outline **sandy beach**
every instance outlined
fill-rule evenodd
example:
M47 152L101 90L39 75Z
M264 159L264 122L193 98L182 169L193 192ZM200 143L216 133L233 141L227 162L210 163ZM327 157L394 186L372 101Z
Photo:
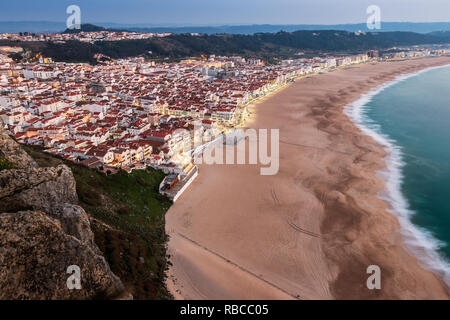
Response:
M199 177L172 207L166 215L166 230L170 237L169 246L170 261L174 264L169 271L168 286L176 299L449 299L449 290L438 276L423 268L404 246L397 219L388 212L389 204L377 197L385 186L376 173L387 165L383 160L386 152L371 138L363 134L342 111L345 106L373 88L393 79L398 75L411 73L428 67L450 64L450 56L413 60L360 65L302 79L260 102L252 108L252 118L248 123L248 128L280 129L280 170L275 176L261 176L259 165L201 165ZM368 290L366 286L368 275L365 271L369 265L377 265L381 267L382 290Z

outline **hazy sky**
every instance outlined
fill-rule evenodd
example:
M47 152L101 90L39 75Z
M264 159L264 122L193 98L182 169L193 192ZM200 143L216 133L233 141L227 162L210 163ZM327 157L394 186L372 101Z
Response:
M80 6L82 15L82 22L149 23L160 24L193 24L197 25L234 24L331 24L366 22L366 8L370 5L378 5L381 9L381 15L382 21L412 21L417 22L450 21L450 0L222 0L68 0L0 0L0 21L66 21L67 16L66 9L68 5L75 4Z

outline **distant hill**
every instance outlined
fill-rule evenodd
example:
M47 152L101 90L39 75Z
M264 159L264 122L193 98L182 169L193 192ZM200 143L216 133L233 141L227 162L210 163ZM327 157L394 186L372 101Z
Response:
M62 33L66 33L73 34L83 32L96 32L103 31L107 30L103 27L91 24L81 24L79 29L68 29L68 28Z
M450 30L448 31L439 31L430 33L430 35L450 40Z
M186 33L194 33L217 34L221 33L232 34L245 34L268 33L275 33L281 31L291 32L301 30L336 30L354 32L360 31L367 32L392 32L397 31L421 33L429 33L435 31L441 31L450 30L450 23L420 23L398 22L381 22L381 30L369 30L366 23L354 24L320 25L310 25L306 24L290 25L272 25L268 24L262 25L235 25L213 26L199 26L177 27L143 27L123 26L123 28L131 31L142 32L159 32Z
M304 24L277 25L265 24L239 25L201 26L166 25L146 24L123 24L102 22L104 23L91 23L94 25L101 26L108 29L125 30L144 32L162 32L185 33L196 33L215 34L219 33L238 34L273 33L284 31L290 32L300 30L337 30L354 32L359 30L369 32L365 23L349 24L322 25ZM67 28L65 22L58 22L38 21L34 22L26 21L18 22L10 21L0 22L0 32L6 32L10 33L19 32L61 32ZM382 22L380 32L404 31L407 32L426 33L450 30L450 22L434 22L430 23L424 22Z
M204 35L176 34L161 38L157 37L139 40L101 41L91 43L76 41L67 41L63 43L41 42L26 42L0 41L0 45L19 45L32 52L40 53L57 61L78 62L88 62L95 63L93 56L97 53L101 53L112 58L122 58L142 55L155 59L175 59L193 56L216 54L217 55L235 55L259 57L269 61L274 58L285 57L292 57L301 50L308 55L329 54L349 54L358 53L373 49L382 50L400 46L407 46L427 44L445 44L450 43L450 35L446 33L423 34L408 32L395 32L361 33L333 30L316 30L312 31L280 32L274 33L259 33L252 35L228 34Z
M17 33L21 32L40 33L53 33L63 31L66 27L66 22L34 21L0 21L0 33Z

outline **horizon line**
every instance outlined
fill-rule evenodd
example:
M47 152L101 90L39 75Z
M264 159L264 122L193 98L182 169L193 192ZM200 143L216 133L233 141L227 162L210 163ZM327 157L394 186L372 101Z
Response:
M162 23L138 22L139 23L121 22L109 22L105 21L103 22L95 21L97 22L88 21L81 24L98 24L96 25L105 24L132 25L136 26L139 25L150 25L156 27L209 27L232 26L265 26L263 25L272 26L294 26L299 25L322 26L350 25L366 24L366 22L331 23L330 24L322 23L222 23L206 24L184 23L168 23L170 22ZM59 23L63 24L67 21L36 20L0 20L0 23ZM450 20L446 21L381 21L381 23L401 23L422 24L445 23L450 23Z

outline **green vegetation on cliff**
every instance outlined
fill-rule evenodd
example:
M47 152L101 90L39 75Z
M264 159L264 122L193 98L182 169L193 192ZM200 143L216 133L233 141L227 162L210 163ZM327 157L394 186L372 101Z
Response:
M152 169L133 171L130 175L122 171L114 175L106 175L85 167L72 164L43 152L41 148L23 145L24 149L32 156L39 165L44 167L53 166L64 163L70 167L76 180L79 203L92 218L91 227L95 235L96 243L106 258L113 272L119 277L135 299L166 299L171 297L165 286L166 272L168 265L166 253L167 237L165 233L165 214L171 203L167 198L160 196L158 189L160 183L164 177L163 173Z
M14 167L15 166L6 159L0 156L0 171L9 169L13 169Z

